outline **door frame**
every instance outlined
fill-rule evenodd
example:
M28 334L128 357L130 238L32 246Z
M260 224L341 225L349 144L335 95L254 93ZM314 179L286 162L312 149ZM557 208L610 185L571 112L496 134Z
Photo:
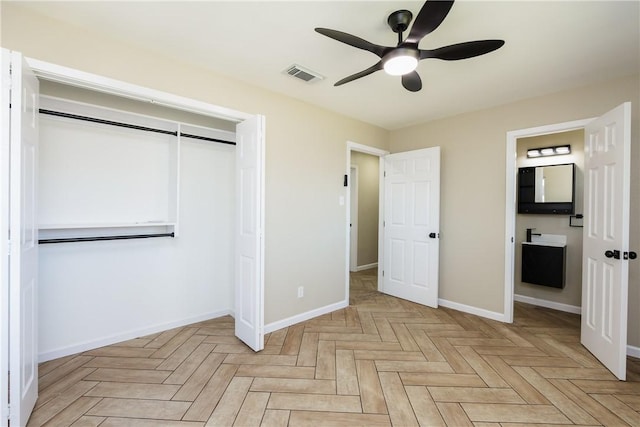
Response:
M390 154L389 151L361 144L351 141L346 141L346 163L345 174L349 177L351 168L351 152L355 151L379 157L379 195L378 254L378 291L383 287L382 278L382 270L384 257L383 232L383 219L384 207L382 202L384 199L384 174L381 172L384 171L384 156ZM349 180L346 187L345 232L346 230L345 249L345 300L348 305L349 299L350 277L350 271L349 266L350 262L350 202L350 184Z
M506 134L506 176L505 181L506 185L505 204L505 237L504 312L503 321L507 323L513 323L514 291L515 261L515 234L516 212L516 192L517 170L516 166L517 154L517 142L518 138L546 135L582 129L595 118L584 119L510 131Z
M350 244L349 267L350 272L354 272L358 271L358 264L357 260L358 256L358 184L359 174L357 165L350 165L350 172L348 181L349 191L350 226Z
M242 122L255 116L255 115L211 104L182 96L169 93L86 72L31 58L25 57L26 62L38 78L85 89L158 105L174 109L227 120L237 123ZM265 150L261 150L258 161L262 164L262 185L257 189L261 202L258 207L258 218L261 218L261 239L259 259L262 273L259 278L261 288L264 289L264 263L265 255L264 232L265 191L264 178ZM264 335L264 293L261 291L261 317L258 321L258 328ZM263 144L267 137L263 134ZM236 212L236 222L239 216ZM232 304L230 311L234 309Z

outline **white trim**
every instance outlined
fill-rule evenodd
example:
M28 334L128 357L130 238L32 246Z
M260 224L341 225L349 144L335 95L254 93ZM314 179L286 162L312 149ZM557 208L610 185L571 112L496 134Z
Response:
M380 183L379 188L379 228L378 251L378 265L382 267L383 246L383 237L382 233L383 215L384 185L383 187L384 156L388 155L389 151L361 144L351 141L346 141L346 174L350 174L351 162L351 151L355 151L380 157L379 176ZM350 272L349 269L350 265L350 232L349 228L350 220L350 189L346 190L346 205L345 228L346 232L345 241L345 300L349 301ZM378 281L379 291L382 281L382 270L378 269Z
M504 321L507 323L513 323L513 300L515 269L515 234L516 212L516 168L517 146L517 138L511 136L511 133L507 133L506 162L506 176L505 185L506 189L505 214L505 271L504 278L505 282L504 291Z
M105 337L65 347L39 354L38 357L40 363L66 356L129 340L164 331L178 327L186 326L195 323L213 319L232 314L232 310L225 309L203 314L198 316L188 318L160 324L149 327L133 330L118 334Z
M247 119L253 115L177 95L149 88L66 67L31 58L24 58L38 78L68 85L128 98L181 110L229 120L239 122Z
M581 307L542 299L532 297L518 294L514 294L514 301L521 302L533 305L552 309L556 310L581 315Z
M265 325L264 330L265 334L314 318L349 306L348 300L344 300L339 302L322 307L316 309L274 322Z
M389 151L365 145L350 141L347 141L347 149L350 153L350 151L355 151L376 156L382 157L391 153Z
M375 268L379 265L378 264L377 262L373 263L359 266L356 267L356 271L362 271L370 269Z
M358 165L352 165L350 167L350 172L348 180L349 206L350 211L349 218L350 227L349 228L350 236L349 271L358 271L358 226L359 222L358 217L359 177L359 170ZM354 210L350 210L353 206Z
M471 306L450 301L442 299L438 299L438 304L443 307L450 308L459 311L498 321L505 322L503 313L495 312Z
M640 358L640 347L630 346L632 345L627 345L627 355L632 357L639 358Z
M509 323L513 323L514 280L515 262L515 235L516 203L515 186L516 174L517 138L528 137L564 132L583 128L594 119L585 119L548 125L517 130L507 132L506 139L505 212L505 264L504 268L505 272L504 277L504 322Z

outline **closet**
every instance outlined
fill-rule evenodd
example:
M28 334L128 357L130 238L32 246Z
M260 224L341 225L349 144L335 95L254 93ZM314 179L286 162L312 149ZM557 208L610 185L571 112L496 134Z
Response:
M45 361L228 314L235 317L235 335L256 352L264 348L264 212L265 116L233 110L201 101L29 58L18 52L0 49L1 76L0 202L0 308L0 383L10 385L0 389L0 419L23 426L36 402L38 386L38 362ZM149 352L125 342L122 349L134 357L136 352ZM176 340L188 339L194 328L187 328Z
M43 81L41 88L39 123L40 127L38 213L40 249L39 268L39 351L41 361L154 331L232 313L234 284L235 220L235 123Z

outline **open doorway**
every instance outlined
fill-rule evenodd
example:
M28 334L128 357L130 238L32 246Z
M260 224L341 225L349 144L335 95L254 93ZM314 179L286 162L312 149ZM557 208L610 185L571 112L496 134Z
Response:
M506 197L505 321L513 322L514 265L516 232L515 227L515 198L516 154L517 138L584 129L584 171L583 192L584 222L582 249L581 343L622 381L626 378L628 293L629 273L627 261L636 257L635 252L629 251L630 160L631 139L631 102L625 102L595 119L571 122L511 132L507 132ZM527 184L535 190L524 191L519 185L519 197L529 203L539 182L536 178ZM554 152L555 148L538 151L538 155ZM522 213L522 201L518 200L518 210ZM527 242L532 243L530 230L527 234Z
M532 173L537 177L533 205L523 204L515 213L514 300L534 305L572 313L580 314L582 287L582 233L584 158L584 128L569 131L517 138L516 146L516 168L520 172L518 179L526 179L522 176ZM536 251L538 247L526 246L531 240L532 233L536 241L547 239L563 241L566 246L550 250L551 254L559 259L557 275L547 266L544 273L538 270L534 264L529 261L531 250ZM562 154L546 156L538 155L540 151L550 147L563 147ZM569 203L573 203L572 209L547 209L552 204ZM564 170L575 172L561 177L555 171ZM545 204L540 207L535 207L541 203Z
M361 271L376 268L378 264L378 235L379 213L379 179L380 169L378 157L370 154L352 151L351 158L350 194L351 241L351 256L352 264L349 271Z
M531 145L537 145L547 138L564 138L568 135L576 137L573 131L583 135L584 128L592 119L581 120L513 131L507 133L506 164L506 207L505 222L506 226L505 269L505 275L504 322L513 323L513 314L516 289L516 281L521 283L520 270L516 271L516 264L520 264L521 250L516 250L526 238L521 232L520 228L538 228L543 231L542 228L547 226L546 222L539 225L536 223L532 224L527 220L517 222L517 180L518 168L524 165L526 157L526 146ZM584 138L579 142L574 142L575 148L581 152L581 165L584 161ZM581 213L582 203L582 196L580 198L573 213ZM568 215L562 215L568 228L570 219ZM530 165L537 165L549 160L540 159ZM528 295L518 286L518 295ZM540 304L546 298L538 297L536 301ZM581 249L579 255L581 261L582 253ZM566 163L575 162L567 159ZM519 296L519 301L526 299ZM521 160L520 156L525 156Z
M382 211L380 200L382 195L382 177L381 173L383 157L389 153L383 150L351 142L347 142L347 204L347 214L346 218L347 232L347 252L345 286L346 300L351 300L351 274L364 279L364 292L371 292L369 288L378 289L379 275L377 268L382 255L379 230L381 229ZM361 293L355 289L354 293Z

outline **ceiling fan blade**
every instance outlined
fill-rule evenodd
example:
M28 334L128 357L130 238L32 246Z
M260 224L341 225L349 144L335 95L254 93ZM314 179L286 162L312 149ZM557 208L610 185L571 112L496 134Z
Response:
M443 1L427 0L419 12L415 19L409 35L405 41L407 43L418 44L423 37L433 31L443 22L450 10L454 2L453 0Z
M342 79L334 84L334 86L339 86L344 84L366 76L375 72L382 69L383 67L382 61L379 62L372 66L362 71L349 76Z
M393 48L377 45L369 42L363 39L353 35L339 31L325 28L315 28L315 31L321 34L333 39L354 47L374 53L381 58L386 53Z
M444 60L457 60L470 58L482 55L498 49L506 43L502 40L480 40L460 43L447 46L432 50L420 50L420 59L433 58Z
M422 86L421 78L416 71L414 71L409 73L402 76L402 84L404 88L412 92L416 92L421 90Z

